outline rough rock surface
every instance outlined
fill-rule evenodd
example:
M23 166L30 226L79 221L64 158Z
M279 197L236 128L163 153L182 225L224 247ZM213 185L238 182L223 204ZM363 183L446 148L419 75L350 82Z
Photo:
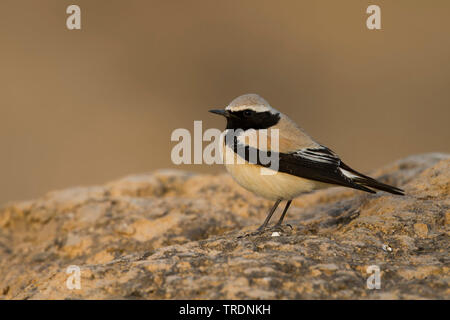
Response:
M401 197L381 192L373 195L338 187L308 194L295 200L286 220L293 227L274 237L270 231L259 237L236 238L257 227L262 222L271 203L255 197L235 184L228 175L199 175L176 171L159 171L151 174L131 176L102 186L70 189L52 192L37 200L8 204L0 210L0 299L77 299L81 298L148 299L311 299L320 298L393 299L428 298L449 299L450 154L427 154L407 158L372 173L383 181L405 188L407 196ZM70 275L65 272L70 265L79 266L81 271L81 289L68 289L66 281ZM367 268L372 265L379 266L381 289L367 288Z

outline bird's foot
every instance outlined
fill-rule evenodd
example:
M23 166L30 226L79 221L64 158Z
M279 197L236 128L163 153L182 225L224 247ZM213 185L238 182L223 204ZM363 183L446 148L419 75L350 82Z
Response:
M236 237L239 239L248 237L253 236L258 236L263 234L267 229L268 228L263 228L259 227L259 228L252 232Z
M253 236L259 236L266 232L274 232L287 233L293 230L293 227L289 224L287 224L283 225L278 223L273 226L269 228L268 227L262 228L260 227L256 230L252 232L236 237L240 239Z
M278 223L276 224L270 228L269 229L270 231L275 232L287 233L293 230L293 229L292 225L288 224L283 225Z

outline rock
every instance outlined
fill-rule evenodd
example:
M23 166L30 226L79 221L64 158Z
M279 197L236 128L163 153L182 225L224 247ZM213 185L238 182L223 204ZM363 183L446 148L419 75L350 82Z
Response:
M446 225L450 224L450 210L445 213L445 218L444 222Z
M417 223L415 224L414 225L414 229L416 234L420 237L425 238L427 236L428 232L428 228L426 224L422 223Z
M275 237L270 231L258 237L237 238L261 224L271 205L270 201L260 199L240 188L227 174L203 175L171 170L127 177L101 186L54 191L36 200L8 204L0 209L0 299L233 299L450 299L449 280L450 154L426 154L407 158L375 171L373 175L383 181L405 189L406 197L396 196L381 192L374 195L338 187L303 195L294 201L286 220L294 228L281 231ZM367 289L368 266L379 266L381 289ZM66 272L69 266L79 266L81 289L69 289L65 282L74 274Z

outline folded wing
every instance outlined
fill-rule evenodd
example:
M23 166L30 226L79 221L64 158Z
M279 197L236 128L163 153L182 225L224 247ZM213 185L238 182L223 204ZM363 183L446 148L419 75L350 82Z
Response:
M362 174L351 168L341 161L341 160L333 151L326 147L320 145L317 147L300 149L292 152L284 153L278 153L279 164L277 169L281 172L304 178L331 184L357 189L371 193L375 193L374 189L385 191L393 194L404 195L404 191L400 189L380 182L372 178ZM234 149L235 153L249 161L249 154L259 154L258 150L248 146L239 145L237 139L230 139L226 142ZM271 164L264 164L260 161L259 156L255 164L267 167Z
M306 148L290 153L279 153L279 171L291 174L297 176L322 182L344 186L372 193L376 193L372 188L395 194L402 195L404 194L403 190L382 183L374 179L360 173L346 165L333 151L326 147L322 146L316 148Z

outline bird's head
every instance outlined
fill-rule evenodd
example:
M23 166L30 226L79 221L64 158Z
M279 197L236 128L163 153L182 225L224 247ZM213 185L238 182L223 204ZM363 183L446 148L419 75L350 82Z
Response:
M227 120L227 125L226 129L233 129L235 130L240 129L244 130L253 129L257 130L260 129L267 129L275 125L279 122L281 116L280 112L270 106L269 103L257 94L245 94L234 99L225 109L213 110L209 110L209 112L225 116Z

